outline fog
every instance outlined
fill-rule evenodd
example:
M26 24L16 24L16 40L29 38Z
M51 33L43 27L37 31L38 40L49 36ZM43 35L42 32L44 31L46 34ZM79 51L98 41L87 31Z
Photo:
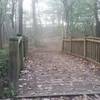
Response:
M1 0L0 5L1 5L0 18L0 23L1 27L0 31L0 43L3 45L8 45L8 41L10 37L14 36L19 33L25 35L29 38L29 43L31 47L35 47L48 46L48 43L53 45L54 44L61 44L61 40L64 38L72 36L72 37L76 37L95 36L99 36L99 27L100 17L99 19L100 14L100 10L98 9L96 10L95 8L100 6L99 0L98 0L97 5L95 0L88 0L81 1L77 0L23 0L23 2L20 0L18 1L22 2L23 7L20 9L21 2L20 4L17 0ZM89 1L90 1L92 2L90 3ZM22 29L21 30L21 31L18 30ZM55 43L52 42L54 41Z
M35 17L33 17L32 3L31 0L24 0L23 6L24 10L24 34L28 36L30 45L32 46L30 47L46 47L50 49L50 48L53 49L53 48L56 49L61 48L61 40L63 39L63 34L65 30L64 25L64 8L62 2L60 0L56 1L46 0L38 0L35 5L35 11L34 9L35 15ZM33 22L35 18L35 28ZM38 33L33 33L36 32ZM60 46L58 46L59 44Z

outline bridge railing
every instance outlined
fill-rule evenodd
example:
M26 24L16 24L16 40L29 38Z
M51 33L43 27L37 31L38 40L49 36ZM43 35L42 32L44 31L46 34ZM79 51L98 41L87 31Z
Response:
M86 58L86 59L90 60L99 64L100 62L100 38L93 37L83 38L70 38L72 37L65 39L63 41L63 51L67 53L82 57Z
M12 87L16 87L16 83L19 76L20 71L23 69L23 65L25 58L26 60L28 49L28 41L27 37L23 36L17 36L13 38L10 38L9 43L9 74L8 72L9 76L9 81L12 86Z

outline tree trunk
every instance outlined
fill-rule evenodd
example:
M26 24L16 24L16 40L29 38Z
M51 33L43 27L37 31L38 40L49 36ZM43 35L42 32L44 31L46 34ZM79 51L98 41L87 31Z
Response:
M23 0L19 0L19 34L23 34Z
M33 16L33 27L34 39L34 46L36 46L36 48L39 44L38 41L39 43L38 38L38 31L37 24L36 11L36 0L32 0L32 4Z
M33 12L33 25L34 31L36 34L37 30L37 25L36 12L36 0L32 0Z
M96 22L96 37L100 37L100 20L97 24Z
M2 39L2 25L0 25L0 49L3 48Z
M68 33L70 33L69 26L70 21L69 16L70 18L69 13L72 6L72 4L70 5L68 4L68 0L63 0L63 3L65 11L65 17L67 26L66 29L66 36L72 35Z
M98 0L96 0L95 4L95 8L94 12L95 10L94 14L95 13L96 25L96 36L99 37L100 37L100 23L98 15L98 8L97 3L98 5Z
M11 17L12 25L12 29L14 29L14 13L15 5L14 0L12 0L12 13Z

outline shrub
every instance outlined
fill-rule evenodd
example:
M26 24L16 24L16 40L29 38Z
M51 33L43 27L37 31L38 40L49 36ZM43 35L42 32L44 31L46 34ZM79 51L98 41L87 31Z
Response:
M9 66L8 61L8 50L6 49L1 49L0 52L0 97L7 97L12 96L12 91L13 91L10 87L8 79L8 70Z

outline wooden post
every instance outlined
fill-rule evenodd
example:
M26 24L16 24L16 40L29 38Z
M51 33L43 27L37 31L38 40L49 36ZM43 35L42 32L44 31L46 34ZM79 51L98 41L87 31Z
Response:
M87 53L87 41L85 36L84 41L84 56L86 59Z
M65 48L64 47L64 38L62 41L62 51L63 53Z
M15 88L16 90L16 83L20 73L20 70L23 69L23 65L24 59L23 58L27 56L28 48L28 40L26 37L25 39L21 37L14 37L16 38L11 38L9 41L9 74L8 72L9 76L9 82L12 84L10 84L12 88Z
M90 57L92 60L93 52L92 54L93 50L93 42L90 42L91 46L90 53Z
M98 61L100 64L100 44L98 44Z
M24 54L25 60L28 54L28 38L24 36L23 39L23 44Z
M72 53L72 37L70 37L70 53Z
M23 48L24 50L23 45L23 41L22 39L19 45L19 53L20 65L20 69L21 71L23 69L23 65L24 59L23 59L24 57L24 53Z
M98 63L98 43L96 43L96 49L95 54L96 52L95 57L96 55L96 60Z
M19 69L18 71L19 65L18 61L19 63L19 56L18 43L18 39L16 38L11 38L9 42L9 76L10 80L9 80L12 84L14 89L15 86L16 88L16 82L18 77Z

